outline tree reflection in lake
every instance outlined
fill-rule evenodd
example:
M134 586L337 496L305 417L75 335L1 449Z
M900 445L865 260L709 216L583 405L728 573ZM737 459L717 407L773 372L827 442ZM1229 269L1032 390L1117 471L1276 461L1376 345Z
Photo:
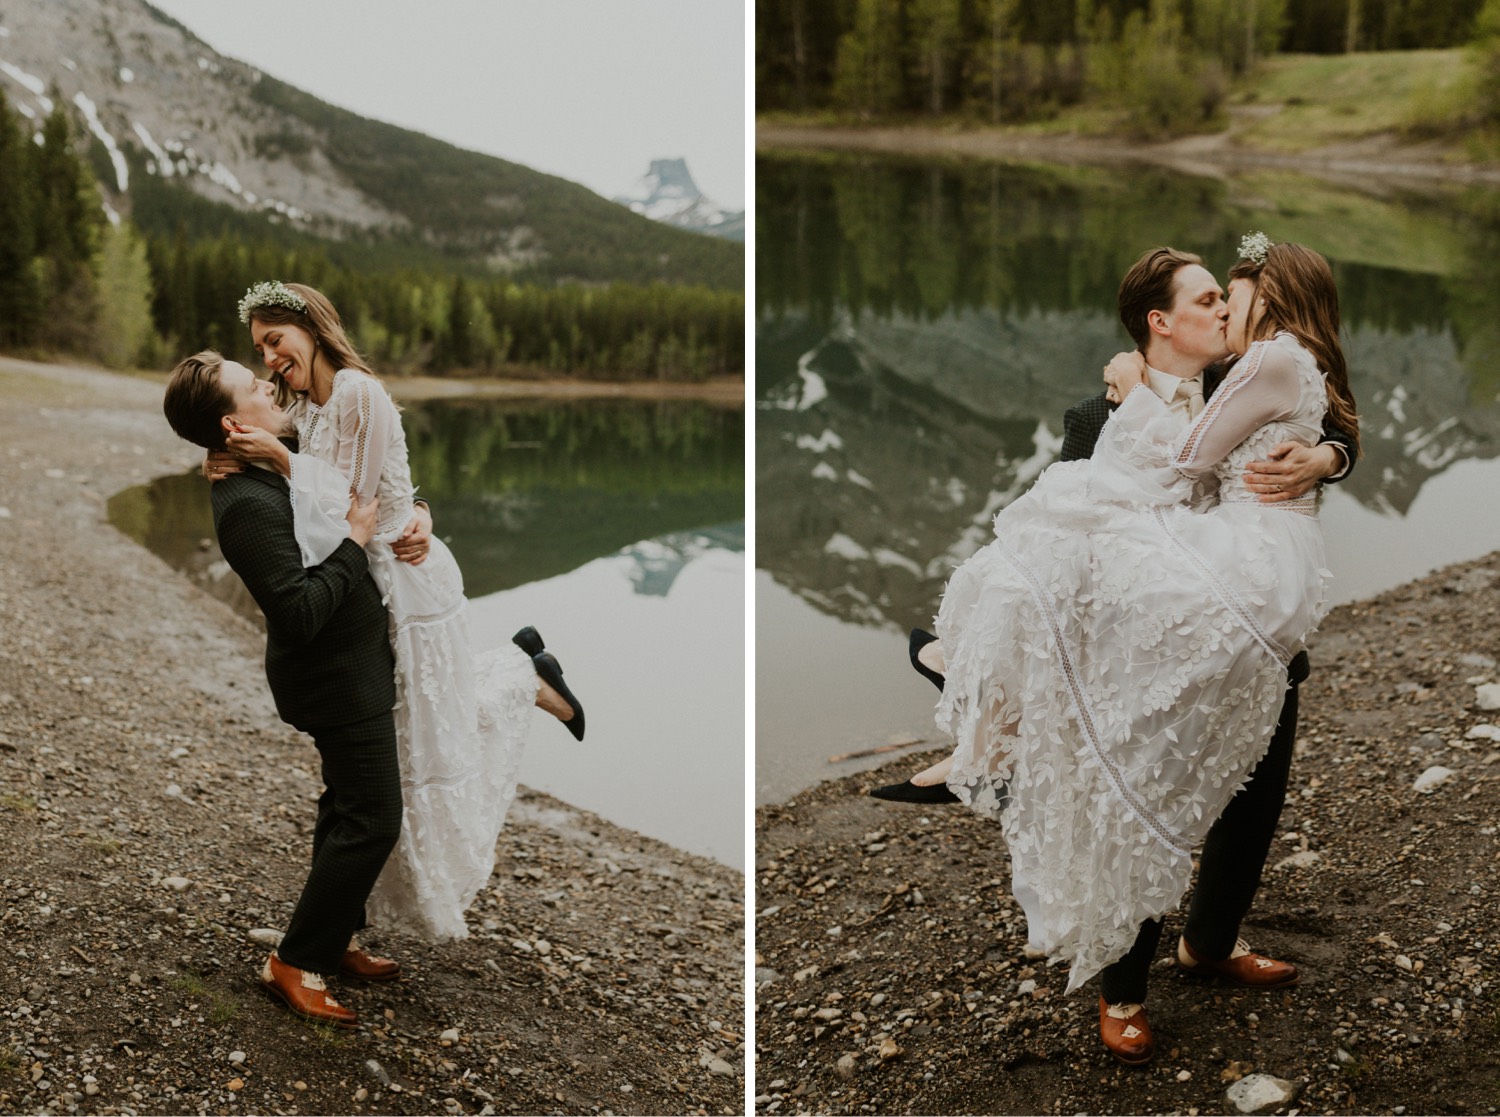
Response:
M405 406L403 413L413 477L434 511L435 529L457 556L471 598L555 576L645 540L672 540L682 533L743 518L743 410L683 402L443 400ZM255 615L255 606L217 552L206 483L196 472L157 480L117 494L110 503L111 522L247 614Z
M1146 167L1101 168L819 155L765 155L757 163L756 411L758 799L774 801L830 773L822 758L905 734L929 736L931 692L905 667L904 631L930 621L950 570L991 537L993 517L1057 458L1065 407L1100 390L1102 365L1129 344L1115 311L1118 280L1144 249L1164 243L1197 252L1221 277L1248 229L1306 243L1329 256L1341 291L1346 352L1362 417L1366 456L1349 482L1330 491L1323 514L1339 599L1369 594L1440 565L1500 548L1500 521L1475 513L1475 487L1500 488L1500 314L1500 191L1374 186L1363 192L1278 172L1206 178Z

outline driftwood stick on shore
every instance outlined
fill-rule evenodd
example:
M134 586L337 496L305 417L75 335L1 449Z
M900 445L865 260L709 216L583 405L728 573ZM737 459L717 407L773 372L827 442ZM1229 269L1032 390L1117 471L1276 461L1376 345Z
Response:
M827 759L827 763L834 764L853 759L858 759L906 749L914 745L926 743L923 738L910 738L894 742L831 756Z

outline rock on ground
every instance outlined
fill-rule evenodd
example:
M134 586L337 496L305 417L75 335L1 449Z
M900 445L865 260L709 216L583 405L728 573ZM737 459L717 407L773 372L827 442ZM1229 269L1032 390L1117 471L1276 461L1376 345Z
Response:
M1183 976L1170 961L1182 915L1169 914L1147 1001L1158 1053L1149 1068L1134 1070L1115 1064L1097 1040L1097 983L1064 997L1065 971L1026 955L1024 919L1008 891L1008 857L995 827L958 808L883 803L864 794L937 760L937 751L827 783L757 813L756 964L775 976L756 995L757 1109L758 1113L1215 1114L1234 1112L1227 1087L1256 1073L1306 1085L1289 1108L1305 1113L1491 1113L1500 1102L1495 949L1500 940L1500 743L1469 730L1495 720L1475 709L1475 669L1493 679L1495 632L1500 629L1500 553L1333 610L1314 640L1312 677L1301 689L1301 728L1288 796L1260 891L1241 930L1253 948L1296 963L1304 975L1298 987L1258 992ZM1413 789L1419 775L1437 765L1456 773L1428 795Z
M495 874L469 914L469 939L437 945L375 930L367 944L404 962L403 979L382 985L332 980L329 987L363 1019L357 1032L332 1031L293 1017L260 990L256 974L304 879L319 784L315 749L277 719L264 680L258 627L199 590L107 522L109 494L162 474L193 469L202 455L174 438L160 414L161 381L0 359L0 612L0 985L0 1113L740 1113L745 1106L743 876L628 831L547 796L522 791L498 846Z

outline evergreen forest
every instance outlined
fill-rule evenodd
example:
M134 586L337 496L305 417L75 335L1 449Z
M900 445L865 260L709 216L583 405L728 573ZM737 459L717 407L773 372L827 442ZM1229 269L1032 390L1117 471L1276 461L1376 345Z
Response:
M1262 59L1281 52L1335 53L1457 47L1476 41L1486 57L1481 63L1500 81L1492 40L1500 30L1500 0L832 0L756 0L756 82L758 111L808 113L830 111L861 119L956 117L994 124L1037 121L1089 100L1127 111L1136 132L1161 134L1210 126L1218 119L1232 80Z
M741 247L670 230L701 257L682 273L710 277L699 283L668 282L644 275L585 283L533 275L499 276L437 247L385 237L324 237L265 222L145 173L135 175L129 217L107 208L96 177L107 170L99 145L76 133L61 105L37 125L14 111L0 92L0 350L26 355L71 354L115 367L169 368L180 356L210 346L249 365L255 357L235 307L249 285L268 278L309 283L330 295L357 346L379 371L395 374L541 376L565 375L600 380L697 381L744 372L744 303ZM569 247L573 272L610 275L609 269L587 270L589 252L609 252L606 245ZM620 230L644 224L622 208Z

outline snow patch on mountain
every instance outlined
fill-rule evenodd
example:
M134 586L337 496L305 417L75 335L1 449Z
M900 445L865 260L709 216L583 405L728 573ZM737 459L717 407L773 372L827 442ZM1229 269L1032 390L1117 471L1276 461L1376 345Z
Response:
M726 211L701 192L692 178L685 159L653 159L648 173L637 182L628 194L618 195L611 199L650 219L688 230L735 240L744 240L744 211Z

